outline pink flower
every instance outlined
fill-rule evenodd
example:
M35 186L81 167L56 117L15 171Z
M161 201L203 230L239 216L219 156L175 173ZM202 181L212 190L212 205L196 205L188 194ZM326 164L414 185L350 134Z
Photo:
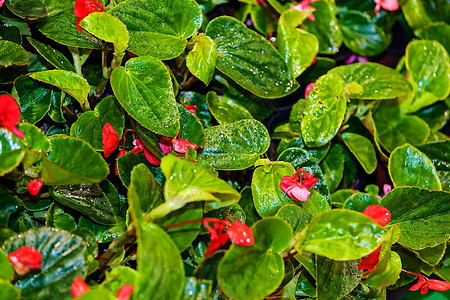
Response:
M118 291L116 295L116 298L119 300L128 300L130 297L134 289L134 286L132 285L123 285Z
M383 187L384 195L385 195L391 191L392 190L392 186L388 184L384 184Z
M90 288L85 282L82 277L78 276L77 276L71 285L71 289L72 297L74 298L78 298L80 297L88 291L90 290Z
M383 226L387 225L390 221L391 217L389 210L381 206L377 205L370 205L364 210L363 214L369 217L374 221L380 225Z
M142 142L138 139L137 139L133 141L134 148L130 151L136 154L141 152L144 151L144 155L148 162L154 165L160 165L160 160L149 151L146 149Z
M20 121L20 109L15 99L11 96L3 93L0 97L0 126L2 126L9 130L18 137L23 139L25 134L15 127Z
M430 289L438 291L445 291L450 289L450 283L446 281L437 280L433 279L429 279L423 275L407 271L402 269L402 271L416 276L420 278L419 279L417 283L412 286L409 290L414 291L420 290L422 295L426 294L428 291Z
M280 183L280 187L292 200L297 201L306 201L310 194L309 190L317 183L318 179L314 177L314 174L308 174L300 168L292 176L284 176ZM302 174L299 177L299 172Z
M367 269L370 272L372 272L377 264L379 263L379 257L381 248L381 244L378 248L367 256L359 263L358 268L359 270L363 270Z
M4 2L4 0L0 0L0 6L1 8Z
M309 6L310 3L316 1L314 0L304 0L299 3L295 5L290 7L290 9L294 9L298 11L302 12L310 10L315 10L315 8L311 6ZM315 18L312 12L306 17L310 20L313 21L315 21Z
M161 137L159 143L160 148L162 152L166 155L170 153L172 149L179 153L186 153L189 147L194 148L192 149L197 149L198 146L195 144L190 142L185 139L181 139L178 134L178 138Z
M381 7L386 10L389 11L394 11L399 9L398 0L374 0L375 4L376 2L375 13L378 14L379 12Z
M120 139L118 134L109 122L107 122L104 126L102 130L102 139L103 149L105 157L109 157L112 152L118 147Z
M309 84L308 84L305 90L305 99L308 97L309 93L313 88L315 84L314 82Z
M30 194L35 195L39 194L41 187L42 189L43 183L43 182L41 178L36 178L38 179L31 180L27 185L27 189Z
M30 246L23 246L15 251L8 254L8 259L13 265L15 272L19 275L24 275L28 273L32 269L38 269L42 267L41 263L43 258L40 252L36 249Z
M355 61L360 62L369 62L369 58L368 60L366 57L355 55L357 54L352 54L345 62L346 65L354 63Z
M76 0L75 3L74 10L74 14L77 16L76 27L77 30L81 30L83 29L79 24L85 17L94 12L104 12L104 8L102 4L99 0Z

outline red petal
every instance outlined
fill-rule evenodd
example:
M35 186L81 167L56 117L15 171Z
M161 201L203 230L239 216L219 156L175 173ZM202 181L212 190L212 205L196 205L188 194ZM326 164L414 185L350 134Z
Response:
M2 94L1 96L0 94L0 126L2 126L9 129L15 126L19 123L20 119L20 109L15 99L11 96L6 94Z
M151 153L146 149L144 149L144 155L148 162L154 165L160 165L160 161Z
M41 178L36 179L32 180L27 184L27 189L30 194L35 195L39 194L41 187L42 189L43 183L43 182Z
M388 224L391 218L391 215L388 209L378 205L370 205L364 210L363 214L369 217L374 221L379 224L379 225L384 226Z
M90 288L85 282L82 277L78 276L77 276L75 280L73 282L71 286L71 291L73 299L74 298L78 298L82 296L85 293L90 290Z
M18 137L22 139L25 137L24 133L17 128L15 127L10 127L9 130Z
M34 265L39 264L42 260L43 258L41 254L38 250L33 247L29 246L24 246L19 248L19 249L15 251L15 255L21 263L25 264Z
M172 149L172 142L173 138L163 137L161 137L159 143L160 148L163 153L164 154L166 155L170 153Z
M366 257L359 263L358 268L359 270L363 270L367 269L370 272L372 272L377 264L379 263L379 258L381 247L380 245L376 250L371 253Z
M118 147L119 143L119 136L115 130L109 122L107 122L104 126L102 132L102 139L103 149L105 157L109 157L110 154Z
M134 286L132 285L123 285L118 291L116 297L119 300L128 300L132 293L134 289Z
M428 292L429 287L427 283L426 283L422 285L421 290L421 294L424 295Z
M89 13L90 9L88 5L88 0L76 0L75 2L74 9L74 13L77 17L82 18L86 17Z
M379 5L385 9L386 10L390 11L394 11L399 9L398 0L379 0Z
M294 180L293 177L289 176L284 176L281 181L280 183L280 187L286 194L289 189L290 191L291 186L297 184L298 184L297 181Z
M294 185L286 192L287 194L292 200L297 201L307 201L310 195L310 193L306 187L301 185L298 183L295 184L297 185Z
M245 224L238 221L234 221L227 230L226 233L231 241L235 244L243 246L249 246L253 245L254 241L253 233L251 229Z
M195 110L199 108L193 105L188 105L190 106L182 106L190 112L190 113L195 114Z
M305 98L307 98L309 94L309 93L312 89L314 87L315 83L314 82L309 84L308 84L305 90Z
M430 289L436 290L439 291L445 291L450 289L450 283L446 281L437 280L433 279L429 279L427 282L428 285Z
M198 146L195 144L188 141L184 139L173 139L172 142L173 148L176 152L181 153L186 153L189 147L191 147L195 150Z

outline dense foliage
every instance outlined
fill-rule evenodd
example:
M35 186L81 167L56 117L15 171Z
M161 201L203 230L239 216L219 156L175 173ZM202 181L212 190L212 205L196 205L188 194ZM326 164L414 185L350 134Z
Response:
M450 251L446 250L450 232L450 143L446 126L450 108L450 5L448 0L306 0L301 2L274 0L76 0L0 0L0 299L173 299L304 299L385 299L388 292L409 284L413 291L444 290L450 289Z

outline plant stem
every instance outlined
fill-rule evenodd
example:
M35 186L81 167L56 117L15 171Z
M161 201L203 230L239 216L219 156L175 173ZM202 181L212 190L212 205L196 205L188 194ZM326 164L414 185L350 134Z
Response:
M119 254L123 251L123 246L128 243L134 242L136 238L135 228L132 224L130 226L125 233L120 236L112 242L111 243L106 251L99 257L97 259L99 262L99 268L103 268L107 266L110 261L114 260L117 256Z

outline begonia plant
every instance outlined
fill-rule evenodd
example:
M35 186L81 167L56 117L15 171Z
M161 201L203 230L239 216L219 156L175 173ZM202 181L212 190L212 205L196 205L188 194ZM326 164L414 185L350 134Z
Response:
M450 233L450 57L450 3L446 0L19 0L0 0L0 299L183 299L378 299L412 299L450 296L450 250L446 249Z

